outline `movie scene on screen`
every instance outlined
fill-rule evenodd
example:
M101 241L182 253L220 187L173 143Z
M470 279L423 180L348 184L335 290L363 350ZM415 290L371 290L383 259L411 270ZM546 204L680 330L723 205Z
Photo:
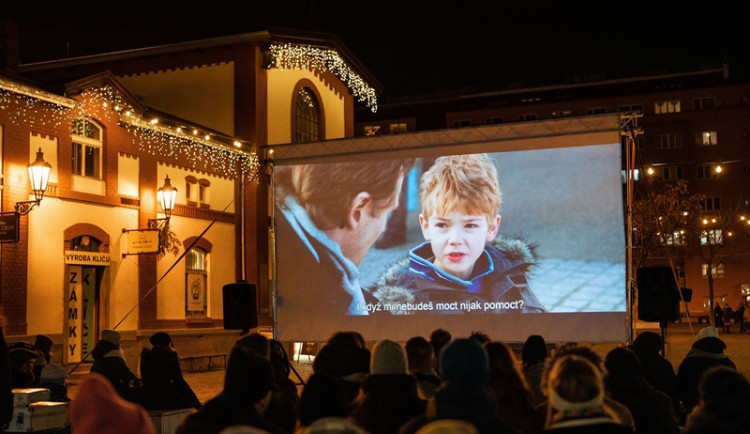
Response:
M277 311L280 321L319 315L328 319L347 318L357 324L385 330L384 323L426 326L458 317L475 324L477 330L493 318L543 318L562 313L624 313L626 309L626 276L619 145L613 144L560 147L499 152L484 152L361 161L338 161L277 167L274 175L276 211Z

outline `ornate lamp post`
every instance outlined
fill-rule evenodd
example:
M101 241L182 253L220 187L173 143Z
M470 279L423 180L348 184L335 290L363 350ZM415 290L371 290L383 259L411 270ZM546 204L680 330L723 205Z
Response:
M45 193L47 186L51 169L51 165L43 160L43 153L40 147L36 155L36 160L28 165L29 176L31 188L36 200L17 202L14 206L16 213L20 215L26 215L32 210L34 206L39 205Z
M165 179L164 185L157 190L157 198L164 213L165 213L166 217L162 219L153 219L149 220L149 227L153 228L157 228L160 221L161 222L168 223L173 209L174 209L177 192L177 188L171 185L171 183L168 174Z

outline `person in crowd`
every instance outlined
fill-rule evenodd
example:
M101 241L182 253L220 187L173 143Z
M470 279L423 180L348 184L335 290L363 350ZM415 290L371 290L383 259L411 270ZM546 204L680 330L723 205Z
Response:
M268 407L264 413L264 417L282 428L288 432L293 432L296 426L298 415L299 401L299 397L296 384L289 377L291 371L291 367L287 353L282 343L274 339L269 340L270 354L269 360L272 366L273 372L273 382L272 395Z
M232 350L227 365L223 391L217 396L204 404L197 412L187 417L177 430L177 434L216 434L225 428L237 425L246 425L262 429L272 434L285 433L284 429L267 420L263 415L271 399L273 384L273 374L270 361L253 351L241 345L235 345Z
M721 365L737 370L735 364L724 352L726 345L719 337L719 328L712 326L707 326L699 331L691 348L681 362L678 368L676 379L677 394L688 414L698 402L698 387L702 374L711 367Z
M13 344L8 347L8 361L10 365L11 375L11 383L13 388L30 388L38 385L38 381L34 375L34 366L38 354L35 347L28 342L20 341Z
M109 380L117 392L125 399L134 402L138 402L139 396L137 391L140 381L134 373L128 368L123 354L120 349L121 337L120 333L114 330L105 329L101 331L101 336L99 341L92 350L92 356L94 360L91 368L91 372L99 373Z
M606 394L611 398L627 406L635 422L636 432L644 434L679 434L679 428L670 397L664 393L655 389L646 379L643 375L641 367L635 354L629 349L619 347L610 351L605 358L604 364L606 371L604 382Z
M497 237L500 223L500 190L495 165L487 154L469 154L440 157L422 177L420 184L421 213L419 219L425 242L409 251L408 257L388 269L369 290L392 314L433 313L464 313L457 303L455 310L427 310L403 312L400 308L404 304L483 302L493 305L492 312L544 312L545 310L528 285L527 274L535 261L532 246L521 240ZM506 305L517 306L510 309Z
M38 383L41 377L41 372L44 367L45 366L50 363L51 357L51 351L53 344L52 339L45 335L41 334L37 334L35 338L34 345L38 353L38 355L35 360L34 371L34 375Z
M745 302L745 308L743 311L743 321L745 325L745 329L750 329L750 302Z
M362 383L359 395L352 403L350 410L350 417L355 425L372 434L384 434L396 432L403 423L416 416L424 413L427 402L419 397L415 377L409 374L406 350L398 343L387 339L378 342L373 346L370 374Z
M646 379L653 387L669 396L672 401L675 415L680 416L682 412L676 393L676 376L673 365L661 354L663 347L663 340L659 334L651 331L643 331L633 340L632 350L640 364L643 375Z
M352 402L359 392L360 386L369 373L370 369L370 351L361 347L357 338L348 332L337 332L329 338L327 342L320 350L313 363L313 372L329 374L340 380L344 391L347 404Z
M546 400L541 389L541 379L544 368L544 364L548 356L548 352L546 343L543 337L539 335L530 335L524 343L521 354L522 360L522 373L531 394L531 403L535 408Z
M721 307L719 302L716 302L713 313L714 317L715 327L716 327L721 330L725 329L724 328L724 313L722 308Z
M687 418L685 433L690 434L709 434L713 433L732 434L750 433L750 382L741 374L729 368L722 366L715 366L707 370L702 377L699 388L699 402Z
M405 345L405 349L407 354L409 370L417 379L418 390L422 398L428 399L434 395L435 390L440 384L440 379L435 370L435 357L433 352L433 348L427 340L420 336L416 336L408 340Z
M440 372L439 368L439 364L440 356L442 349L453 339L450 333L444 329L438 328L431 332L429 341L433 348L433 352L435 356L436 363L435 368L436 372Z
M200 408L201 404L196 395L183 377L178 356L174 348L171 336L165 332L156 332L149 338L152 348L142 348L140 359L140 370L143 382L143 392L141 403L147 410L167 410L187 408Z
M8 347L4 338L3 327L5 318L0 313L0 432L2 432L4 427L10 422L13 410L13 401L11 375L10 370L8 354Z
M634 432L631 428L617 423L604 408L605 393L600 370L586 358L572 354L553 358L548 372L545 386L546 394L549 398L549 407L546 432L553 433L576 433L609 434L630 433Z
M302 391L300 398L299 411L299 428L304 429L320 419L346 419L348 415L347 404L345 399L344 392L339 379L331 375L322 373L317 373L310 376Z
M739 325L739 333L743 333L745 329L745 321L744 316L746 307L744 301L741 301L738 306L737 312L736 313L736 317L738 321Z
M589 345L572 342L559 344L556 346L554 351L545 364L545 369L542 375L542 390L548 391L549 374L552 367L557 360L568 355L575 355L584 358L597 368L599 377L604 375L604 367L601 358ZM623 404L604 395L602 407L609 417L617 423L624 426L628 427L631 431L635 431L635 423L631 414L627 407ZM548 401L540 405L548 411L551 404L549 395L545 394Z
M498 419L512 426L521 432L529 434L543 431L545 417L543 412L535 410L531 400L531 394L524 380L514 355L508 346L500 342L491 342L484 345L489 357L490 366L488 386L491 395L497 404L497 415Z
M69 402L67 383L66 385L67 374L61 366L51 363L44 366L40 373L40 382L39 387L50 389L50 396L49 401L58 402Z
M400 432L406 434L415 433L426 424L433 421L446 419L467 421L477 427L478 433L516 433L515 429L497 419L495 415L496 407L486 389L489 376L489 358L487 352L477 340L470 338L459 338L450 342L441 353L440 372L443 383L430 400L425 414L414 418L403 425Z
M727 334L731 332L731 325L734 319L734 314L733 310L729 304L727 304L724 310L724 330Z
M481 331L472 331L469 337L477 340L481 343L479 344L485 345L488 343L492 342L491 338L485 333Z
M75 398L70 404L69 415L72 432L76 434L155 434L156 430L148 414L140 405L123 399L114 388L109 380L103 376L94 372L87 376L80 385Z
M414 159L343 162L332 164L303 164L276 169L276 203L278 219L277 243L279 251L295 252L295 255L281 255L278 262L279 276L278 286L298 293L286 295L288 308L294 309L292 299L300 312L315 305L319 320L345 326L345 315L368 315L367 303L359 282L358 265L383 231L389 214L399 204L399 195L404 178L414 165ZM306 270L302 274L291 270Z
M265 336L257 332L251 332L240 336L236 341L235 344L255 352L259 355L270 360L270 346L269 339Z

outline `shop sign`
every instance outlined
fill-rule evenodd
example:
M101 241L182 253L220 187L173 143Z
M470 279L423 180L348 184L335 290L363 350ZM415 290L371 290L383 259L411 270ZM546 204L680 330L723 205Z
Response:
M123 255L128 255L148 253L159 253L159 229L137 229L135 230L123 230L125 240L124 247Z
M9 213L0 213L0 242L7 242L14 243L19 241L19 219L20 215L14 212Z
M72 265L104 266L110 266L110 254L105 252L74 251L64 251L65 260L65 264Z

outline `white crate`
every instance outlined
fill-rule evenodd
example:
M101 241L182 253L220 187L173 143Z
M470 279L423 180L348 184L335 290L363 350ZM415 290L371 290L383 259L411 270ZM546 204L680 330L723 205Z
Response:
M156 430L156 434L174 434L178 428L188 416L197 411L191 407L186 409L151 411L148 412Z
M45 388L16 388L12 389L14 406L27 406L32 403L36 402L49 400L50 396L50 390Z
M68 425L68 402L53 402L43 401L31 403L29 406L18 406L14 407L12 418L6 432L35 432L48 430L61 429Z

